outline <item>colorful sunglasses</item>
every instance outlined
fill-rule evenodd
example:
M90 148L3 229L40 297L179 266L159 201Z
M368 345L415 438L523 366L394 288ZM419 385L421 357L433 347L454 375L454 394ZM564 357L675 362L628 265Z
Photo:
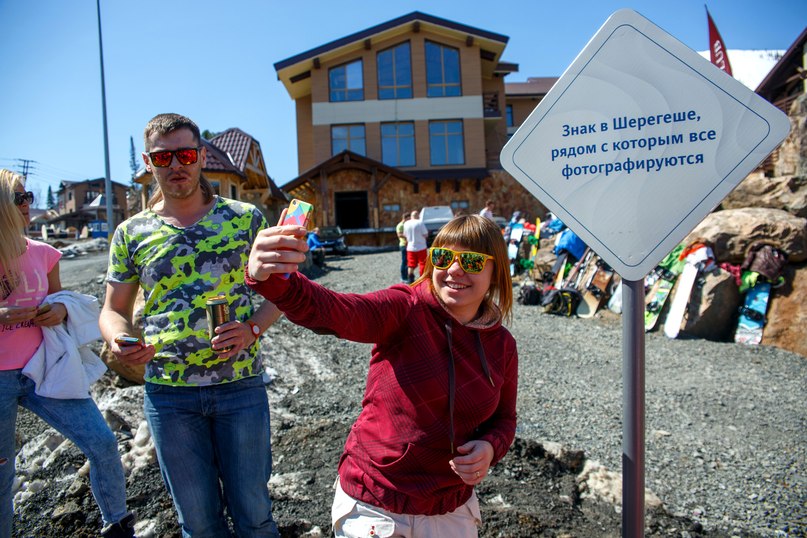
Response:
M485 254L469 251L455 251L450 249L439 247L431 247L429 250L430 259L433 266L437 269L444 270L449 268L453 263L455 259L459 259L459 264L463 271L473 274L480 273L484 268L487 260L494 260L493 256Z
M174 150L168 150L156 151L148 153L150 159L152 164L157 167L167 167L171 165L174 155L180 164L185 165L189 165L197 162L200 147L193 148L181 148Z
M20 206L27 202L28 204L32 204L34 201L34 196L33 192L29 191L25 192L21 192L15 191L14 194L14 201L15 205Z

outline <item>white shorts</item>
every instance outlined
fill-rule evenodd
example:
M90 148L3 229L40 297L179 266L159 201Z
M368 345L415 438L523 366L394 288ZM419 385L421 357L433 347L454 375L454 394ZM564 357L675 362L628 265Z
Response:
M452 512L440 515L418 515L396 514L352 498L344 492L337 478L336 491L332 508L332 522L334 535L339 538L431 538L477 538L478 528L482 522L478 499L474 491L467 502Z

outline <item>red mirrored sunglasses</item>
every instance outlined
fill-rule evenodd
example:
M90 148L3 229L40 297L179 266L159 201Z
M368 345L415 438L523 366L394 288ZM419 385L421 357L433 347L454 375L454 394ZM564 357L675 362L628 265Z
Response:
M174 150L165 150L150 152L148 154L150 160L153 165L157 167L166 167L170 166L174 155L180 164L184 165L188 165L196 163L198 159L198 154L201 147L189 148L181 148Z

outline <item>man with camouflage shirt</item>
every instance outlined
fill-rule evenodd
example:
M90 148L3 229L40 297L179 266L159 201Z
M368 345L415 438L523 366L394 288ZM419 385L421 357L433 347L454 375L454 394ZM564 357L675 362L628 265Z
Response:
M176 114L160 114L146 125L144 162L158 184L147 208L119 225L112 239L106 296L100 319L101 331L113 354L125 364L145 364L144 411L152 434L163 478L175 504L183 536L197 538L230 536L224 513L225 505L238 537L278 537L267 486L272 466L268 398L261 378L262 368L258 347L259 336L280 316L276 307L268 301L254 310L249 289L244 282L244 269L254 237L267 223L259 210L252 205L216 196L211 184L201 175L207 149L201 145L199 129L190 119ZM217 336L209 340L205 301L220 294L226 297L232 320L216 329ZM127 345L116 342L117 337L138 334L132 322L133 307L139 286L144 289L143 344Z

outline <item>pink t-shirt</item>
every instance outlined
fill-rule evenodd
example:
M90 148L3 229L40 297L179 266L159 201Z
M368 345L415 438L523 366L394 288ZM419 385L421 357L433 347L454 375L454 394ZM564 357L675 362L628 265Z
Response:
M10 294L5 276L0 277L0 306L38 306L48 294L48 274L60 260L61 253L52 246L33 240L27 239L27 249L19 261L20 280ZM14 325L0 325L0 370L20 369L26 365L39 346L43 338L41 328L34 325L31 320Z

